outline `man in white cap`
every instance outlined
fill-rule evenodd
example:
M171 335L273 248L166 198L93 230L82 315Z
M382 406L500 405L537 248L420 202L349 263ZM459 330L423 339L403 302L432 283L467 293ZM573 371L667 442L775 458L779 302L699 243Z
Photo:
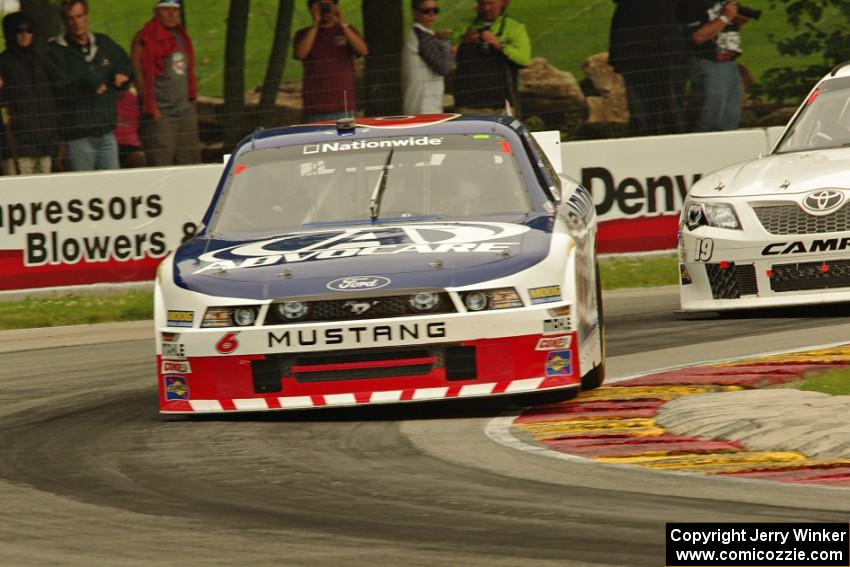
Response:
M197 88L193 47L190 37L181 22L181 0L158 0L155 6L153 18L136 34L131 54L136 71L138 89L142 97L143 127L143 137L148 165L159 166L200 163L200 145L195 101L197 97Z

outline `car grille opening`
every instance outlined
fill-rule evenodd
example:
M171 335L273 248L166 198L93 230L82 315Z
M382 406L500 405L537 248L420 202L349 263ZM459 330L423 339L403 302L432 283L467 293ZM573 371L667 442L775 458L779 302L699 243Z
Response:
M308 322L317 322L406 317L422 315L455 313L456 309L448 293L439 292L440 299L436 308L427 312L415 311L409 302L410 294L390 296L371 296L341 299L305 301L309 307L309 312L304 319L293 321L281 317L275 306L286 300L278 300L271 304L265 319L265 325L301 324Z
M752 207L754 211L764 229L771 234L780 235L795 235L829 233L850 230L850 202L836 211L825 215L811 215L795 203L779 205L757 205Z
M737 299L744 295L756 295L758 291L754 264L737 265L734 263L722 264L716 263L707 263L705 267L714 299Z
M426 375L439 368L446 368L447 380L467 380L476 378L475 346L466 347L448 344L423 347L406 347L359 350L349 350L291 355L268 355L265 360L252 362L255 393L277 392L281 390L282 378L293 377L300 383L312 383L345 380L392 378Z
M780 264L772 266L770 281L772 292L787 292L850 287L850 260L836 260L828 262L815 262Z

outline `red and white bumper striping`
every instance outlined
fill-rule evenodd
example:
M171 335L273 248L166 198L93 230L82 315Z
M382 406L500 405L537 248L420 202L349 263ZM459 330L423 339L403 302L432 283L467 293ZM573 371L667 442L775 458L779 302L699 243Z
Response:
M342 378L305 382L297 377L300 366L293 366L272 379L278 391L263 393L257 389L256 369L266 363L270 357L255 355L158 359L160 413L223 413L280 410L288 410L441 400L527 393L539 391L580 387L580 371L574 333L559 336L535 335L468 341L461 344L475 349L475 376L467 378L450 377L445 366L434 364L425 370L415 364L411 364L412 374L387 377L344 377L345 368L361 370L370 368L368 363L328 365L317 370L331 372L342 371ZM374 367L379 374L387 366L386 361L375 361ZM401 366L425 360L415 359L397 362Z

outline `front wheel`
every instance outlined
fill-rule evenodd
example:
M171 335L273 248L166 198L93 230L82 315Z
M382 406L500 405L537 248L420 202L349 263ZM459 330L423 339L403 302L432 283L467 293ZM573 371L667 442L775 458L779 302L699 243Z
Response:
M589 372L582 377L581 385L582 391L591 390L600 387L603 383L605 379L605 358L606 354L605 331L603 313L603 301L599 266L598 259L595 266L596 280L596 294L598 318L600 347L601 353L601 362Z

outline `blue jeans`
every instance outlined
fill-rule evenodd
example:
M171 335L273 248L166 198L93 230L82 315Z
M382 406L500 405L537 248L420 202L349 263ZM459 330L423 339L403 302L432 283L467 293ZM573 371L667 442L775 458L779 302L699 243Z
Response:
M721 62L698 58L693 58L691 62L691 78L692 84L699 101L699 112L696 120L695 129L702 132L734 130L739 127L741 115L742 91L743 90L737 65L734 61L725 61Z
M67 150L68 166L69 171L80 171L114 169L120 169L117 143L113 133L109 133L99 136L93 136L66 141Z

